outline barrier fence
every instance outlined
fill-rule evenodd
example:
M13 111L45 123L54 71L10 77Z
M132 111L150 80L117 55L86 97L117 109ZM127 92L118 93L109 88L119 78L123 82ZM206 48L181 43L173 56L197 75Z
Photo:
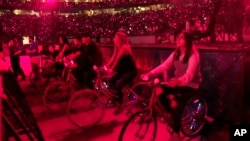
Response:
M14 139L17 141L27 140L34 141L44 141L44 139L31 110L19 85L17 81L13 76L11 72L7 72L2 75L2 81L3 91L6 96L1 98L1 114L0 118L2 118L1 126L0 138L1 136L1 141L7 141L10 139Z

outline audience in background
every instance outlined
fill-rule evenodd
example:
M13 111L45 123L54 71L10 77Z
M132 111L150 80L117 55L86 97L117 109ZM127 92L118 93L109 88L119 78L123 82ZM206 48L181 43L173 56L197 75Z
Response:
M118 29L122 26L128 36L137 35L158 35L168 33L174 34L178 32L180 27L185 26L185 22L191 19L198 19L201 26L206 26L207 21L212 9L213 5L214 4L208 3L205 4L193 5L192 4L184 6L178 6L170 4L164 8L158 10L154 10L142 11L138 13L134 12L122 12L114 14L108 13L97 14L90 16L82 14L76 15L69 15L67 16L55 14L53 15L42 15L38 16L32 15L17 15L5 13L1 17L3 24L3 28L6 33L12 33L21 37L27 35L31 34L36 36L38 41L43 43L46 42L57 42L56 37L60 35L67 35L68 38L79 36L87 32L93 32L92 36L97 39L100 38L113 36ZM218 18L221 19L216 23L226 27L228 16L225 12L220 14ZM68 42L64 42L65 45ZM39 26L36 24L39 23Z
M19 77L18 76L19 73L22 77L22 79L23 81L26 77L23 70L20 65L20 56L22 52L23 48L22 50L22 46L19 46L15 39L13 38L11 39L10 39L8 43L9 51L10 60L14 75L15 78Z

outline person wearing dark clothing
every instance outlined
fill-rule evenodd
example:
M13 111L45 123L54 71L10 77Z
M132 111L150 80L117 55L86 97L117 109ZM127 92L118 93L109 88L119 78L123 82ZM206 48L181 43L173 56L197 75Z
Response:
M9 53L11 64L13 71L14 77L17 78L19 73L21 75L23 80L26 78L26 77L23 70L20 65L20 54L22 53L22 49L21 46L17 46L17 45L14 39L10 39L12 40L9 40L8 45L9 49Z
M63 59L64 57L68 56L71 52L71 50L68 39L67 39L65 35L64 37L63 35L59 37L59 45L57 45L52 49L50 45L49 48L49 52L51 53L52 57L56 59L56 61L53 66L54 66L57 71L62 72L64 68Z
M72 45L70 51L70 53L65 57L68 58L71 60L74 60L80 55L82 48L83 45L81 41L81 37L74 37L72 41Z
M137 74L137 70L135 62L133 58L132 52L129 44L128 41L127 35L123 32L119 32L121 31L117 32L116 33L114 39L114 51L112 56L107 65L107 67L111 69L114 74L111 78L110 81L111 86L114 86L116 89L118 97L117 100L120 104L121 105L123 101L123 95L122 91L124 87L125 86L131 83L136 76ZM117 109L117 112L119 112L119 109Z
M95 78L96 74L93 68L94 65L98 66L102 66L103 62L102 61L102 54L98 46L91 40L90 35L84 35L82 38L82 44L80 48L74 51L75 56L76 56L74 60L75 65L73 65L72 73L80 84L84 84L85 85L89 88L93 88L93 85L92 80Z

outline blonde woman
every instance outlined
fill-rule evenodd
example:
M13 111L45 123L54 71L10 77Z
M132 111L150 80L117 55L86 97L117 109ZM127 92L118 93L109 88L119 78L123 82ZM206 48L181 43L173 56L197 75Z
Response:
M134 78L136 77L137 71L136 65L134 60L130 45L129 44L127 35L123 32L119 32L116 32L114 39L114 51L112 56L110 60L107 65L107 67L111 69L114 74L110 80L111 86L114 86L116 89L118 97L117 100L121 106L122 102L122 97L123 99L122 91L123 87L133 81Z

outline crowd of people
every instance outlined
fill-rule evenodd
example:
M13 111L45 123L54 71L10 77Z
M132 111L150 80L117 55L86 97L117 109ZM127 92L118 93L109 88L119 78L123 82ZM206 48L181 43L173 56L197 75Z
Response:
M0 17L2 22L2 27L4 32L14 35L18 35L19 37L32 35L36 37L39 42L49 42L52 40L56 41L58 36L62 34L66 35L70 38L76 35L80 35L84 33L89 31L93 32L92 36L97 37L106 37L113 36L115 32L122 27L126 32L129 36L138 35L151 35L160 34L168 32L173 33L184 27L188 20L192 19L197 27L205 29L209 20L210 13L212 8L213 8L212 4L205 4L203 5L191 5L184 7L179 7L168 5L170 6L162 10L152 10L146 11L139 13L135 13L125 12L114 14L105 13L97 15L92 16L82 15L71 15L67 16L54 14L37 16L33 15L23 15L5 14ZM217 24L221 23L225 23L226 17L222 18L224 11L219 14L220 19Z
M101 2L70 2L72 1L66 2L57 2L53 0L47 0L43 2L33 1L24 3L20 1L10 1L0 4L0 7L11 8L21 9L25 9L42 10L49 11L52 9L56 10L57 9L89 9L87 10L94 9L102 9L122 7L127 7L142 6L151 5L155 4L166 3L166 0L142 0L144 1L138 0L127 1L125 0L104 0Z

